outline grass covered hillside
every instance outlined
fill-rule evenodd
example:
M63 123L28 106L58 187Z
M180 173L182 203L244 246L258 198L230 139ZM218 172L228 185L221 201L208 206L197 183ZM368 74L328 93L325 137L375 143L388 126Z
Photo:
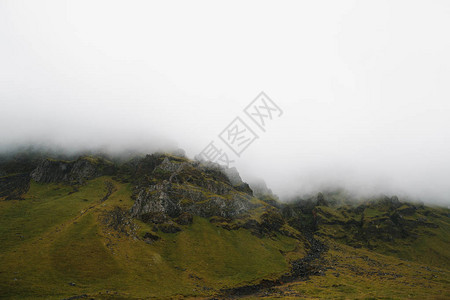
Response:
M103 157L83 156L67 160L44 157L25 161L0 159L0 299L67 299L228 298L276 298L425 298L444 299L450 297L449 210L409 204L391 198L351 205L332 202L332 195L323 195L283 205L270 195L255 197L252 190L239 176L212 164L197 162L169 154L153 154L123 162L111 161Z

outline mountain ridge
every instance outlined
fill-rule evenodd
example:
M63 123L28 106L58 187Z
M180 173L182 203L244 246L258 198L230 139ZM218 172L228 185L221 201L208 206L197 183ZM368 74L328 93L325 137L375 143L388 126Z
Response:
M338 274L351 272L342 284L351 283L356 294L368 283L358 286L352 281L353 276L371 275L381 286L386 278L403 278L414 285L432 284L439 287L439 296L448 295L450 256L447 247L450 243L450 210L401 201L396 196L363 199L359 202L342 201L342 194L326 192L287 203L280 202L265 185L260 184L256 194L240 177L236 170L225 169L217 164L189 160L185 157L166 153L156 153L118 162L99 156L81 156L66 160L44 157L28 160L0 160L0 214L2 218L0 224L2 248L0 259L4 267L0 269L0 287L9 298L50 297L57 299L83 295L97 299L170 298L182 295L190 297L271 297L275 295L313 297L322 294L307 287L318 278L331 282L339 278ZM419 279L411 263L431 274L439 267L441 279ZM346 291L330 287L337 298ZM382 265L389 265L392 271L382 273ZM358 260L345 259L353 251ZM419 298L425 295L418 287L415 292ZM381 291L372 291L373 296L382 296ZM106 296L104 286L111 286ZM165 277L174 278L171 282L165 281Z

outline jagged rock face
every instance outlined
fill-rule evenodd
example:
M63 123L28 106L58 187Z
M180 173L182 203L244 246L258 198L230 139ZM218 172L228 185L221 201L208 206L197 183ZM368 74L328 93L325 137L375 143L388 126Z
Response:
M47 159L42 160L36 168L36 169L31 172L31 178L37 182L42 183L69 182L82 183L87 180L103 175L105 168L104 162L93 162L92 160L84 158L80 158L75 161L58 161Z
M285 205L281 210L284 219L293 227L304 232L310 230L317 230L318 234L338 239L352 246L359 247L363 246L374 247L377 245L377 241L394 242L401 240L410 241L415 239L417 230L425 227L432 228L436 228L439 226L426 218L427 212L423 207L404 202L400 202L396 196L390 197L382 197L368 200L357 205L336 206L324 195L320 193L315 197Z
M160 170L173 173L182 169L187 164L186 162L180 163L179 164L171 161L166 157L162 162L161 164L157 166Z
M179 217L183 213L191 213L189 214L205 217L217 216L228 217L234 217L247 211L251 206L249 195L241 194L234 191L224 197L217 194L207 193L203 189L193 186L173 184L166 181L165 183L150 186L147 188L140 189L138 193L131 211L132 217L139 217L150 214L155 216L163 214L173 218Z
M157 184L140 190L137 196L134 204L131 210L131 213L133 217L145 215L143 214L167 215L171 217L177 217L181 212L181 207L178 201L175 200L168 196L171 191L171 184L166 181L161 184Z
M233 186L224 172L218 165L214 165L167 157L161 158L153 157L153 163L157 164L147 176L149 181L137 185L135 191L135 202L131 210L131 215L157 224L165 218L160 215L176 218L183 214L195 215L205 217L217 216L234 217L248 210L251 206L251 194L241 192ZM148 165L149 157L143 162ZM154 216L153 220L148 216Z
M227 168L225 169L225 173L231 183L236 186L240 185L244 183L241 178L236 168L234 167L230 167L232 168Z
M37 166L35 170L31 172L31 178L37 182L46 183L53 182L66 181L71 168L71 163L62 162L60 161L56 161L45 159Z
M78 159L74 164L70 172L69 176L69 180L72 181L77 181L90 179L102 175L100 171L97 166L90 162L90 161L82 159Z
M270 196L274 196L272 190L268 188L266 183L265 181L261 179L257 179L250 182L250 187L253 191L255 196L257 197Z
M242 180L236 168L232 167L233 168L224 168L223 172L226 176L229 181L233 186L236 190L252 195L254 194L252 189L248 183L242 181Z
M240 195L236 194L231 199L227 199L223 197L213 196L208 198L205 202L201 203L194 203L186 207L186 211L190 212L193 214L198 215L204 217L219 216L227 218L232 218L237 216L249 210L251 206L249 201L249 197L244 197Z

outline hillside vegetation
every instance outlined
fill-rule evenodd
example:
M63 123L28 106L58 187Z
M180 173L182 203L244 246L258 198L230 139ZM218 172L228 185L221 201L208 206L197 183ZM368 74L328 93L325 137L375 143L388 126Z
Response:
M396 197L383 197L352 203L336 202L337 194L330 193L282 204L271 194L255 196L250 186L241 180L238 174L209 163L202 163L169 154L152 154L123 162L111 161L103 157L83 156L69 160L40 157L33 159L0 159L0 299L76 299L87 298L102 299L267 297L300 298L429 298L444 299L450 297L450 210L442 208L436 208L399 201Z

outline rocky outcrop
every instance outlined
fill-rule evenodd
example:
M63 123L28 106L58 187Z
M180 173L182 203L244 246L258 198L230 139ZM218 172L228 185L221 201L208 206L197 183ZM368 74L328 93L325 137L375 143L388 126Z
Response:
M155 221L165 219L160 217L162 215L172 218L176 218L185 213L205 217L217 216L228 217L234 217L249 210L252 206L249 200L251 196L233 191L226 194L215 194L198 187L185 185L175 184L166 181L160 184L152 185L146 188L141 188L138 193L131 211L132 217L147 217L151 215L155 216Z
M34 171L31 172L31 178L37 182L44 183L54 182L67 181L69 173L73 163L60 161L56 161L48 159L46 159L41 161L41 162Z
M82 157L74 161L64 161L48 159L43 159L31 173L31 178L35 181L41 183L52 183L61 182L81 184L87 180L104 175L110 174L114 168L112 164L102 159L96 159L88 157Z
M235 217L249 210L252 206L251 201L251 190L246 193L241 191L233 185L222 167L217 164L200 162L193 162L183 158L161 155L157 156L147 157L142 161L146 167L137 167L138 170L146 169L149 173L145 175L148 180L138 182L135 188L135 202L130 212L133 217L137 217L148 222L157 223L167 222L168 218L176 218L183 223L191 222L180 217L187 214L205 217L218 216L230 218ZM240 185L245 184L241 181Z
M225 167L224 169L223 167L223 172L227 177L229 181L233 186L236 190L249 194L253 195L253 191L249 184L245 182L243 182L236 168L234 167L230 167L232 168Z
M150 214L159 215L163 215L171 217L177 217L181 212L181 206L179 202L169 196L169 193L171 193L171 185L168 181L162 182L164 183L149 186L148 188L141 188L139 191L134 204L131 210L132 217L137 217Z
M267 186L266 182L262 179L255 179L249 182L250 186L250 187L253 191L255 196L258 197L270 196L274 197L274 195L271 189L267 187Z
M224 172L231 183L232 185L236 186L240 185L244 183L241 178L236 168L234 167L230 167L232 168L226 168L225 167Z
M193 223L193 215L190 213L185 212L183 213L174 221L180 225L189 225Z
M148 232L146 232L143 237L143 239L146 243L151 244L152 244L160 239L160 237L152 233Z
M305 200L301 199L285 205L281 210L283 217L289 225L303 232L317 230L317 234L336 239L355 247L367 247L372 249L379 241L395 243L400 240L409 241L416 239L419 231L425 228L437 228L438 224L432 223L431 218L427 218L428 210L424 207L401 201L396 196L375 198L350 205L337 205L329 199L329 194L325 195L320 193Z

